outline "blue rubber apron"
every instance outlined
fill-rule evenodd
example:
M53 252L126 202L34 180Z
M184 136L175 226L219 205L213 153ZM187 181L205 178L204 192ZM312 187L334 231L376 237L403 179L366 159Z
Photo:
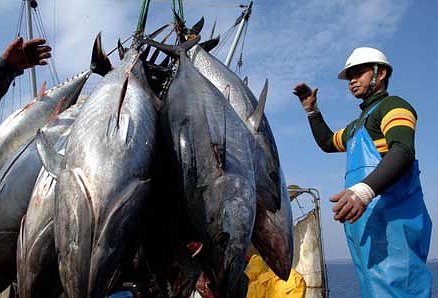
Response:
M410 170L393 185L387 189L383 193L372 200L361 217L353 224L345 223L344 226L349 248L360 283L362 298L409 297L431 297L432 275L425 263L427 258L430 241L432 224L423 200L423 196L419 178L418 161L415 161ZM361 181L373 171L380 161L381 157L364 125L366 120L378 104L376 104L356 126L347 144L347 170L345 180L345 187L347 188Z

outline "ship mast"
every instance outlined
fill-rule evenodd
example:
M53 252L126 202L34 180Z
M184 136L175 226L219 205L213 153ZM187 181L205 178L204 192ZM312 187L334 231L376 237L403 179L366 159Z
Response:
M230 66L232 58L233 58L235 50L238 44L242 34L245 25L248 21L251 14L252 10L253 1L250 1L249 5L247 7L239 18L241 19L239 25L238 30L232 44L225 61L225 65L228 67Z
M26 10L26 29L27 39L29 40L33 38L32 18L31 9L32 8L36 7L37 4L35 0L25 0ZM36 77L35 66L29 69L30 87L32 98L35 98L37 95L37 86Z

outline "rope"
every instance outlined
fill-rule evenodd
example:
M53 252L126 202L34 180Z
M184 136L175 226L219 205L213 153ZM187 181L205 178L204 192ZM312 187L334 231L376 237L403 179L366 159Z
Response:
M24 1L22 1L20 10L19 19L17 25L16 35L18 38L21 34L22 21L23 19L25 5L24 7Z
M184 21L184 15L183 4L183 0L178 0L179 8L179 14L180 18Z
M248 25L249 22L246 22L242 41L241 46L240 54L238 62L236 68L236 72L241 73L241 69L243 65L243 55L246 38L247 35Z
M234 25L231 27L223 34L222 35L221 39L218 45L215 49L212 50L212 52L215 56L222 50L225 45L229 40L233 33L237 30L235 26Z
M128 36L123 42L121 42L122 45L126 43L128 41L134 37L134 35L132 35ZM108 56L109 56L118 49L118 46L117 46L111 50L107 55Z
M34 8L35 17L38 30L43 37L44 39L48 40L45 30L44 25L39 8L38 7L38 6ZM48 59L49 70L51 75L52 80L54 85L59 84L60 82L57 72L56 67L54 63L54 59Z

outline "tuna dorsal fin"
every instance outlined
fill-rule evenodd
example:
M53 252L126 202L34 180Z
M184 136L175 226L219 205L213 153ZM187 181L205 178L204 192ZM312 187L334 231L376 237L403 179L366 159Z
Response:
M202 18L192 27L191 32L192 34L199 35L199 34L201 31L204 25L204 17L200 17Z
M102 76L105 76L113 68L109 59L103 50L101 39L101 32L99 32L95 40L92 53L92 58L90 68L92 72L98 74Z
M248 76L245 76L243 80L243 82L247 87L248 85Z
M49 123L55 120L63 109L64 106L66 101L66 97L65 96L61 98L57 104L49 117L48 123Z
M213 49L218 45L220 40L220 36L218 35L217 37L201 43L198 45L201 47L206 51L209 52Z
M265 82L264 86L260 95L257 107L255 110L249 118L250 125L253 127L254 131L258 131L261 122L263 118L266 101L267 97L268 87L268 79L266 79Z
M160 50L157 48L153 53L151 56L150 61L149 59L150 63L155 63L155 62L158 57ZM171 31L163 38L162 43L165 43L169 37L170 37L173 32L173 30Z
M58 153L50 143L44 133L40 130L38 130L36 136L36 144L38 153L42 163L46 171L51 175L56 178L61 171L61 164L64 157Z
M42 98L44 95L46 91L46 87L47 83L48 82L44 81L37 95L37 98Z
M117 45L118 51L119 56L120 60L123 60L124 56L126 52L126 51L121 42L120 38L119 37Z
M130 76L128 72L122 86L121 93L119 99L119 103L117 111L117 128L119 128L120 120L120 116L123 103L126 95L129 79Z

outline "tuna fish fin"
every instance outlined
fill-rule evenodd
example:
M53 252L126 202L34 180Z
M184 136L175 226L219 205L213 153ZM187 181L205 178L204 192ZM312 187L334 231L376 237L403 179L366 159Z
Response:
M149 61L149 62L153 64L154 62L155 64L155 62L158 57L160 50L157 48L153 53ZM161 42L161 43L165 43L169 37L170 37L173 32L173 30L171 31L165 36Z
M264 86L260 95L257 107L255 110L248 119L248 120L254 131L258 131L261 122L263 118L266 101L267 97L268 87L268 79L266 79L265 82Z
M177 46L174 46L160 43L153 40L149 38L148 37L144 38L144 42L150 45L159 49L163 52L175 58L179 56L180 55L185 54L185 52L194 46L199 42L201 36L197 36L195 39L187 41Z
M40 130L38 130L36 136L36 144L38 153L42 163L45 169L49 174L55 178L58 176L61 171L61 164L64 157L58 153L53 146L48 140L44 133Z
M124 56L126 52L126 50L123 46L120 39L119 37L117 47L120 60L123 60Z
M218 170L223 169L225 165L226 155L226 116L225 105L222 111L224 113L206 113L207 122L208 130L209 128L210 141L214 157L216 161Z
M37 98L41 99L44 95L46 91L46 87L47 83L48 82L44 81L37 95Z
M248 85L248 76L245 76L243 80L243 82L247 87Z
M92 53L92 58L90 68L92 72L98 74L102 76L105 76L108 72L112 70L113 68L109 59L105 53L102 46L101 37L101 32L99 32L95 40Z
M169 24L167 24L162 26L146 37L152 39L156 37L158 35L165 29L171 25ZM143 52L142 50L142 52L139 59L142 60L146 60L147 56L149 55L151 48L151 47L149 44ZM144 40L143 41L144 43Z
M175 10L176 9L172 9L173 14L174 18L174 29L178 37L179 42L182 43L186 41L185 34L187 31L184 20L183 20Z
M190 33L192 34L199 35L200 31L201 32L204 25L204 17L200 17L202 18L194 25L190 31L191 31Z
M65 96L61 98L55 107L48 119L48 123L50 123L55 120L60 113L62 110L63 112L63 108L66 102L66 98Z
M206 51L209 52L216 47L219 43L220 39L220 35L217 36L217 37L201 43L198 45L201 47Z
M117 112L117 122L116 124L117 130L120 126L120 118L122 106L126 95L129 79L129 73L127 74L122 87L121 92L119 99L119 102Z
M217 18L215 18L214 24L213 24L210 36L210 39L213 39L214 36L217 23Z
M225 98L226 98L229 103L230 101L231 88L229 84L228 83L224 89L223 94Z

